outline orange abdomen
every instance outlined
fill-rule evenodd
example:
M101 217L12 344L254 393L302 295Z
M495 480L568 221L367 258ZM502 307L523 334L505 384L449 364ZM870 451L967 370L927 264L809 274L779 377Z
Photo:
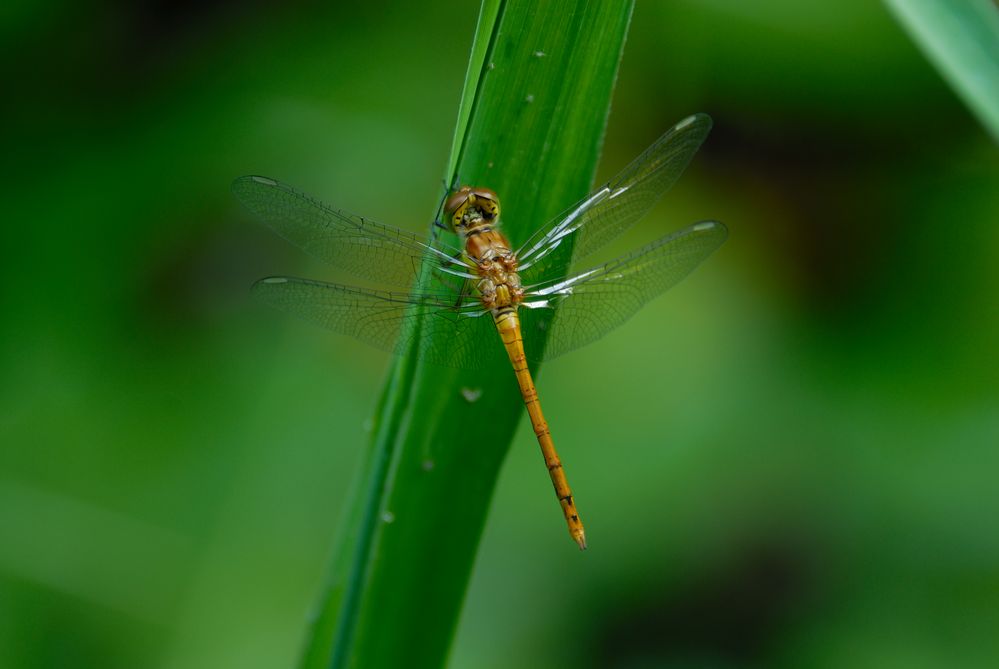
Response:
M539 399L525 358L519 319L516 309L512 307L498 310L494 317L500 335L514 369L527 410L567 524L570 535L583 551L586 547L585 532L574 502L573 496L549 431L549 427L543 415Z

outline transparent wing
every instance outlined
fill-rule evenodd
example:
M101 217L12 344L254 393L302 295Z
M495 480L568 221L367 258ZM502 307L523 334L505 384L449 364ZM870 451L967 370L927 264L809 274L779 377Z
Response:
M461 252L440 242L428 244L413 234L335 209L276 180L259 176L243 176L232 183L233 194L251 211L262 219L277 233L317 258L362 277L391 286L409 289L425 263L431 263L436 271L464 277L470 275L470 267L463 262Z
M727 230L723 224L709 220L687 227L630 254L565 279L546 282L528 287L520 312L525 338L532 338L542 331L550 331L544 351L527 351L528 357L537 360L551 359L596 340L623 323L648 301L676 285L727 238Z
M491 316L473 299L448 293L400 293L380 291L289 277L272 277L257 282L253 288L254 295L262 301L334 332L350 336L383 350L398 354L416 353L418 357L434 364L463 369L478 369L506 358Z
M574 260L582 259L621 234L644 216L678 179L709 132L712 124L708 115L696 114L677 123L611 181L587 198L539 229L516 251L525 280L545 280L556 265L564 265L566 250L556 252L566 241L575 239L571 255Z

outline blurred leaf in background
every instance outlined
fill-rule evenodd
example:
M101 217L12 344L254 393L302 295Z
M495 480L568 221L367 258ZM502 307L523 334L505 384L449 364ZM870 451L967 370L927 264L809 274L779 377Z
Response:
M887 4L935 66L999 143L999 6L989 0L969 0L965 2L948 2L944 0L888 0Z
M727 222L733 235L711 264L602 341L547 366L538 383L578 494L586 494L591 549L581 556L567 545L529 429L522 424L499 484L452 654L451 667L622 666L992 666L999 662L999 541L994 530L999 433L999 225L999 157L994 144L882 5L859 0L816 6L778 0L748 5L710 0L638 4L623 62L598 181L611 175L679 118L698 110L712 114L716 128L686 175L657 210L609 254L708 216ZM345 5L199 3L14 4L2 13L4 262L0 400L0 667L292 666L388 361L383 354L252 306L246 296L252 279L276 272L337 279L247 220L227 191L233 175L269 173L335 204L418 232L427 228L411 213L432 211L449 145L477 8L466 3Z

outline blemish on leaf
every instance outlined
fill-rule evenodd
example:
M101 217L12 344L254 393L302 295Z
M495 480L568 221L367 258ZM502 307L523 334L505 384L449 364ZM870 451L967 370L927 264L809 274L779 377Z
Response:
M461 389L461 393L465 400L470 403L474 403L481 397L482 393L482 388L473 388L463 387Z

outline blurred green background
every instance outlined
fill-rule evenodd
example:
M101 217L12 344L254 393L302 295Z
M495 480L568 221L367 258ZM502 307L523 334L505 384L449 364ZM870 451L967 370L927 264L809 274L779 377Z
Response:
M678 119L697 110L712 114L716 127L685 177L652 216L610 251L623 251L698 219L719 218L732 230L729 242L688 280L603 341L545 366L538 385L586 522L591 549L581 556L567 540L529 425L522 425L500 479L452 652L451 667L982 667L999 665L999 498L995 476L999 463L999 151L880 4L861 0L816 6L781 0L754 3L690 0L674 3L639 2L624 57L598 178L609 178ZM333 275L253 221L228 194L231 178L248 172L272 175L346 209L417 231L427 230L448 151L478 7L457 1L331 7L324 3L12 3L0 13L3 80L3 344L0 359L0 667L292 667L389 362L386 355L251 304L247 285L264 274Z

